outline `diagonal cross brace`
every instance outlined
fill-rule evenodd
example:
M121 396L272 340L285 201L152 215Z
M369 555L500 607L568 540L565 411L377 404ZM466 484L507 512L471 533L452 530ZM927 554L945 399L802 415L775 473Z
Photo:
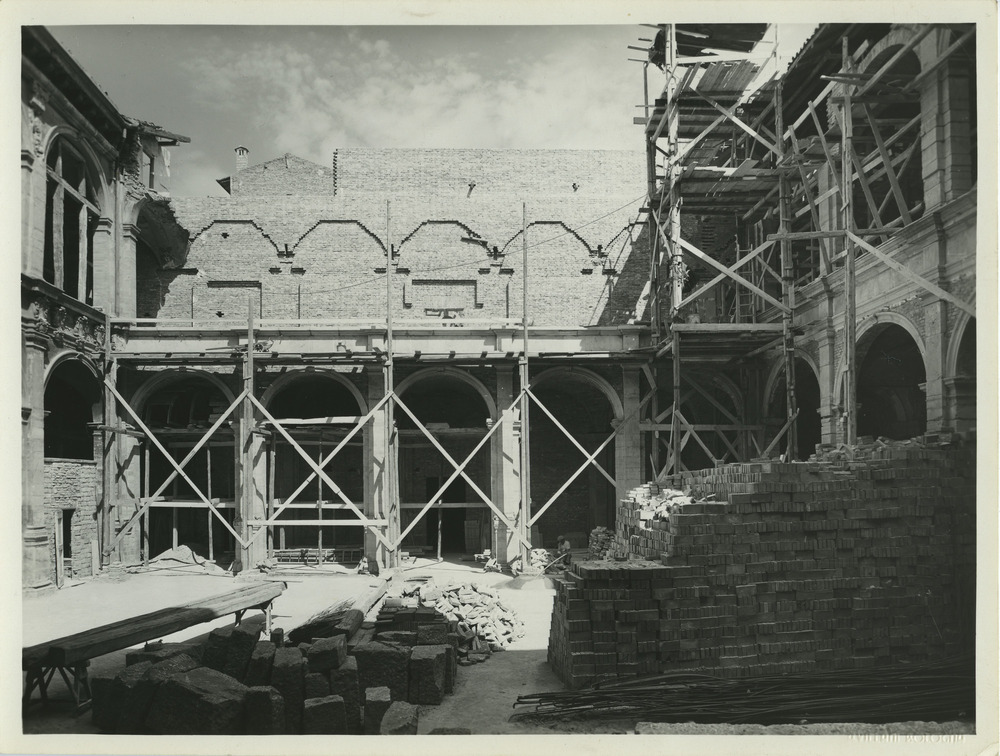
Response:
M439 488L428 500L414 519L399 536L397 540L397 547L402 544L404 539L435 503L441 495L462 472L503 423L523 394L523 392L512 401L512 406L503 412L501 417L487 432L465 459L451 474Z
M356 434L360 430L370 421L375 414L389 399L390 395L386 394L345 436L337 445L320 463L320 467L325 468ZM271 514L271 518L278 517L317 476L315 472L311 472L293 493L283 501L281 506Z
M383 545L388 549L394 550L377 525L372 524L368 517L344 494L340 487L336 484L310 455L304 451L301 447L280 423L270 413L256 397L251 394L249 399L273 425L292 447L324 482L337 494L347 507L353 511L356 515ZM261 527L254 533L253 538L257 537L266 529Z
M677 309L681 309L713 287L720 283L727 277L725 273L720 274L681 300L677 305ZM763 243L742 258L736 261L730 270L734 271L756 258L769 247L775 243L772 239Z
M528 395L543 411L556 426L586 458L590 454L557 419L541 401L531 392L530 388L525 388L525 391ZM617 487L617 481L596 461L590 462L612 485Z
M532 548L530 542L520 535L516 526L507 516L482 490L468 475L462 468L459 473L466 482L507 527L509 531L514 533L528 549ZM433 435L420 421L402 400L396 397L396 406L402 408L415 424L420 431L429 439L432 444L453 467L458 469L459 465L454 459Z
M158 497L178 474L187 482L198 497L223 524L243 547L248 545L197 486L183 470L184 466L189 462L232 412L249 394L248 388L240 393L186 456L182 462L178 463L121 395L111 381L106 378L104 383L118 401L132 417L154 446L163 454L174 470L152 496L146 497L144 504L131 515L125 526L121 528L110 545L109 549L116 547L133 523L148 510L152 500Z
M597 466L596 458L618 434L625 422L640 412L653 397L651 392L626 416L598 448L588 456L584 462L561 486L537 512L529 520L529 527L534 525L544 513L557 499L576 479L586 469L592 464Z
M872 254L886 265L895 270L918 285L942 299L952 304L972 316L976 316L975 307L949 292L929 281L848 230L847 235L857 244Z

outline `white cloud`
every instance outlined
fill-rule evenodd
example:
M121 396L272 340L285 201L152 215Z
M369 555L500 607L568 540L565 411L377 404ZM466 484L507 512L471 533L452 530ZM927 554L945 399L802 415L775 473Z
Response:
M333 149L352 146L407 147L641 148L641 135L631 121L641 96L641 68L625 62L626 49L598 49L565 33L554 34L542 53L515 38L496 34L489 38L496 45L445 54L414 37L414 44L391 44L385 39L371 39L354 29L338 37L338 44L311 45L308 54L292 43L270 43L254 50L227 50L223 47L187 64L196 76L198 96L204 106L237 113L271 136L277 153L286 151L326 164ZM257 151L263 160L272 157Z

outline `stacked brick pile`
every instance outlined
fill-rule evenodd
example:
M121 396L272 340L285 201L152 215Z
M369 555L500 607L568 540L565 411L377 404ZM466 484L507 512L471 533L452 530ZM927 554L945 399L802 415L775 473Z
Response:
M588 558L601 560L613 557L615 549L615 532L603 526L598 526L592 530L589 538L588 549Z
M137 734L417 734L419 705L440 705L445 694L452 692L456 678L458 637L431 609L428 618L412 613L413 628L401 631L386 628L384 624L353 626L353 631L288 646L280 629L267 640L260 640L260 624L249 623L213 630L204 644L158 644L128 654L124 670L91 677L93 721L104 731Z
M592 681L656 671L688 670L732 677L839 668L859 668L900 661L916 662L969 649L974 619L974 470L969 452L930 448L888 446L869 450L864 459L786 463L763 462L731 465L679 475L666 482L673 491L643 485L622 503L618 536L634 561L655 555L660 563L638 561L577 564L558 586L549 648L550 662L567 684L577 688Z

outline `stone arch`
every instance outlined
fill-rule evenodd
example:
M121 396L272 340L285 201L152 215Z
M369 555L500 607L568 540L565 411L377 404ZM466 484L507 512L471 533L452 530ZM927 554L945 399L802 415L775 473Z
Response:
M218 376L203 370L183 369L171 369L162 372L139 387L132 396L130 403L134 411L141 417L150 398L158 391L178 381L188 378L200 378L205 380L211 385L221 391L227 403L231 404L236 396L230 389Z
M423 380L434 377L447 376L454 378L472 387L483 401L488 409L491 419L496 420L498 415L496 402L484 384L475 377L463 370L449 366L439 366L441 367L424 368L411 374L398 383L395 389L395 393L400 396L409 388Z
M974 355L976 343L974 338L976 325L976 318L962 312L959 320L954 327L953 334L947 345L945 361L945 377L955 377L963 370L962 363L962 354L971 346ZM970 344L966 342L967 335L971 335L973 339ZM974 373L971 377L975 377Z
M368 413L368 405L358 387L342 375L334 371L322 370L297 370L280 375L261 395L261 403L270 410L273 399L292 384L304 378L317 377L329 380L347 389L350 394L356 402L359 410L359 414L364 415Z
M784 360L777 357L769 371L765 386L764 392L765 402L769 403L776 388L783 376L784 370ZM806 363L812 371L818 382L820 374L818 367L814 358L806 351L796 347L794 354L795 359Z
M44 386L44 439L45 457L89 460L94 458L94 435L88 424L101 421L103 405L100 373L90 360L78 353L65 351L50 363L45 373Z
M100 157L79 131L67 125L56 125L51 128L43 136L41 146L42 164L46 166L49 154L58 139L64 139L85 157L85 161L92 178L96 178L95 185L97 192L97 205L102 211L102 217L112 217L108 209L114 206L113 194Z
M572 367L558 367L547 369L538 374L531 382L532 387L542 385L561 376L570 376L580 379L594 387L607 398L612 409L615 420L621 420L624 415L623 406L618 394L607 380L598 374L586 368Z

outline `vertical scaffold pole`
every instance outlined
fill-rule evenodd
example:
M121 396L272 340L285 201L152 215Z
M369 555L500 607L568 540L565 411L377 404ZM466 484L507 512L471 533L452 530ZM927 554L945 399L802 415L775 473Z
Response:
M785 146L783 111L783 94L784 76L780 71L774 95L777 144L780 154L778 158L779 170L779 216L780 254L782 269L782 302L788 309L782 315L783 359L784 363L787 418L795 417L796 407L794 340L792 321L795 304L794 277L791 242L787 237L790 230L790 189L788 177L784 170ZM797 458L797 421L793 420L788 428L786 440L786 459L792 460ZM775 43L775 60L778 65L776 36Z
M383 491L383 500L386 510L383 514L387 522L386 531L387 540L394 544L400 532L399 514L396 493L397 465L393 395L394 389L392 298L392 279L393 247L391 239L391 212L390 201L386 200L386 352L384 376L385 382L385 393L389 398L385 406L385 483ZM395 567L399 565L398 554L400 549L396 548L387 554L389 567Z
M521 503L517 526L522 537L519 541L522 570L529 564L529 554L525 541L530 542L530 533L528 525L531 515L530 482L530 460L529 397L523 392L520 401L520 499ZM523 352L519 361L520 383L522 390L529 385L529 337L528 314L528 259L526 203L522 203L522 326Z
M856 345L855 247L852 239L845 233L845 308L844 349L846 365L844 384L845 440L852 447L857 441L857 405L855 349ZM842 151L842 214L844 231L853 230L853 183L852 156L853 150L851 85L843 82ZM846 36L842 41L842 64L844 72L850 72L850 53Z
M251 428L254 416L253 405L249 398L254 393L254 325L253 294L247 296L248 313L247 328L247 343L243 366L243 385L250 392L242 403L239 442L241 465L241 495L235 511L234 529L245 541L249 541L250 531L249 522L252 518L253 510L254 481L252 433ZM236 557L233 572L238 573L253 567L248 563L250 556L250 547L237 544L235 551Z

